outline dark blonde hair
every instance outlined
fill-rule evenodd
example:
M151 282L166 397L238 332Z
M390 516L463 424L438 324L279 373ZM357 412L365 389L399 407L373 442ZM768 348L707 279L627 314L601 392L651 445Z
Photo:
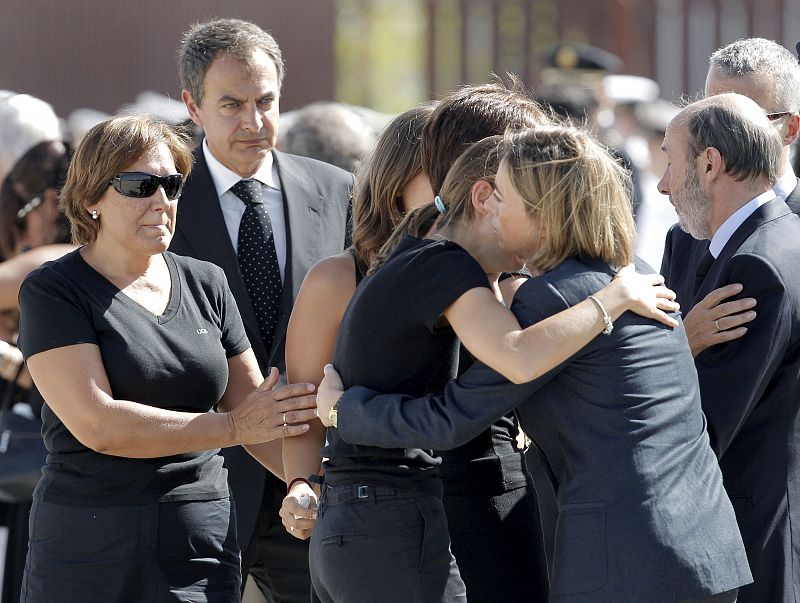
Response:
M422 171L420 156L420 139L422 130L435 105L431 103L418 106L402 113L393 119L382 132L373 151L361 165L357 173L354 189L352 242L359 268L365 272L376 257L380 248L387 240L404 215L402 193L405 186Z
M77 244L90 244L96 239L99 228L98 220L92 220L86 208L98 202L105 193L115 173L125 170L149 151L163 144L169 149L178 172L188 177L192 164L192 155L187 143L188 137L165 123L144 115L133 115L109 119L93 127L83 138L76 151L69 168L66 181L60 196L60 205L71 225L73 242Z
M529 214L539 220L546 232L544 243L531 262L536 268L548 271L570 257L583 257L597 259L614 266L624 266L632 261L636 237L631 198L632 185L630 175L610 154L607 149L585 131L567 126L548 126L507 135L502 160L507 167L512 185L524 200Z
M477 181L484 180L490 184L494 182L506 142L503 136L498 135L485 138L471 145L455 162L448 172L441 189L440 197L445 206L445 211L442 215L434 204L428 204L409 212L380 251L380 263L393 252L404 236L408 235L423 238L434 226L439 229L455 222L474 220L475 213L471 202L472 188Z

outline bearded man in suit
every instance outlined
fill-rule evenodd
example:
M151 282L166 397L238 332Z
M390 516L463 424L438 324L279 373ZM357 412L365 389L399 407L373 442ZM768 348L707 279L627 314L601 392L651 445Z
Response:
M253 23L236 19L218 19L193 26L185 33L179 51L182 98L194 123L204 130L204 139L195 151L195 166L182 194L171 251L216 263L224 269L262 372L275 365L284 374L284 345L288 318L305 273L317 260L341 252L346 242L352 174L321 162L275 151L278 129L279 105L284 66L280 48L272 36ZM308 543L288 535L277 515L285 492L282 467L270 467L271 475L253 457L261 459L258 446L224 450L230 485L236 505L243 576L249 571L269 602L309 601Z
M674 204L683 230L698 240L711 240L692 280L693 290L689 308L713 290L734 283L742 283L745 294L758 300L758 315L748 326L747 336L705 349L695 359L711 443L719 458L725 486L734 507L755 582L740 589L739 602L797 602L800 565L800 456L797 445L800 429L800 269L800 219L774 189L779 174L782 138L761 107L747 97L726 92L689 105L671 121L662 146L670 163L658 187Z
M749 38L738 40L717 50L710 56L704 96L733 92L749 97L760 106L778 131L783 143L777 179L773 187L777 196L782 198L795 213L800 213L800 185L791 165L790 150L800 131L800 66L796 57L779 43L763 38ZM756 317L752 309L756 300L740 296L741 287L731 285L711 292L702 300L694 301L694 276L701 258L708 248L708 241L695 239L675 224L667 234L661 270L669 287L675 291L684 311L684 321L691 348L695 356L708 346L726 342L746 334L746 323Z

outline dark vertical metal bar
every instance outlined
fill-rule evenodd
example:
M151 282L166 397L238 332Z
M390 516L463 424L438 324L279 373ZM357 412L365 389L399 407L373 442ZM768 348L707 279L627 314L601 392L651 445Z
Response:
M492 24L492 71L498 75L502 75L500 60L501 30L500 23L500 0L491 0Z
M435 97L438 91L437 57L436 20L437 15L436 10L436 0L427 0L427 70L428 92L429 99Z
M524 0L524 16L523 39L523 65L522 74L523 80L526 86L530 87L533 82L533 62L531 41L533 26L533 0Z
M690 90L690 52L691 48L690 27L689 8L690 4L690 0L682 0L683 41L682 82L682 88L685 92Z
M470 62L469 39L470 0L459 0L458 5L460 16L460 54L459 58L460 70L460 83L463 84L469 82L469 66Z

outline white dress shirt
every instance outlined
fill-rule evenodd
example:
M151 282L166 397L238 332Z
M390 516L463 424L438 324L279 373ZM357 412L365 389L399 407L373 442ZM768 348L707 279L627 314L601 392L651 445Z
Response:
M272 225L274 242L282 280L285 280L285 270L287 254L287 244L286 227L282 191L271 151L259 168L250 178L257 180L262 184L262 197ZM234 250L238 250L238 231L246 205L229 189L243 178L219 162L213 155L204 139L202 148L219 200L228 233Z
M793 191L797 184L797 179L793 169L789 167L788 171L781 176L776 182L773 187L773 190L777 196L785 200Z
M710 243L709 250L714 257L716 259L735 232L747 218L761 206L777 197L776 193L774 189L770 189L753 199L733 213L719 228L713 236Z

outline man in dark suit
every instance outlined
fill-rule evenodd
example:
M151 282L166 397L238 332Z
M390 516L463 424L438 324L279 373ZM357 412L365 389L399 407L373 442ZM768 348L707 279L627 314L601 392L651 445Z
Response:
M733 502L755 583L741 589L739 602L796 602L800 600L800 452L797 445L800 434L800 219L773 190L780 163L780 137L757 103L738 94L720 94L688 106L670 123L663 146L670 164L659 186L674 204L684 230L697 239L710 239L707 256L700 263L690 308L712 290L735 282L743 284L743 293L758 300L758 317L749 324L747 336L705 349L695 359L712 446L719 457L726 489Z
M283 67L280 49L273 37L254 24L236 19L220 19L193 26L185 35L179 51L183 99L194 122L204 130L205 138L195 152L195 166L183 191L171 251L210 261L224 268L262 372L275 365L284 374L284 343L289 315L306 271L319 259L341 252L345 245L352 174L317 161L275 151ZM288 536L277 514L285 491L282 462L270 464L273 476L240 447L224 450L231 488L236 504L243 576L249 571L269 601L309 601L308 543ZM271 460L262 447L248 447L248 452L266 464Z
M733 92L749 97L762 107L782 137L783 145L777 181L774 186L775 194L784 199L794 212L800 212L800 188L790 162L790 150L800 131L800 67L796 58L785 48L773 41L761 38L750 38L736 41L715 51L710 58L710 65L705 85L705 96ZM730 288L713 292L695 305L691 303L694 295L694 277L700 260L708 248L708 241L695 239L676 224L667 234L661 270L667 285L675 291L684 311L684 320L691 347L695 356L706 347L743 336L746 331L741 325L754 318L747 303L740 299L728 299L740 291ZM732 305L720 306L721 301Z

